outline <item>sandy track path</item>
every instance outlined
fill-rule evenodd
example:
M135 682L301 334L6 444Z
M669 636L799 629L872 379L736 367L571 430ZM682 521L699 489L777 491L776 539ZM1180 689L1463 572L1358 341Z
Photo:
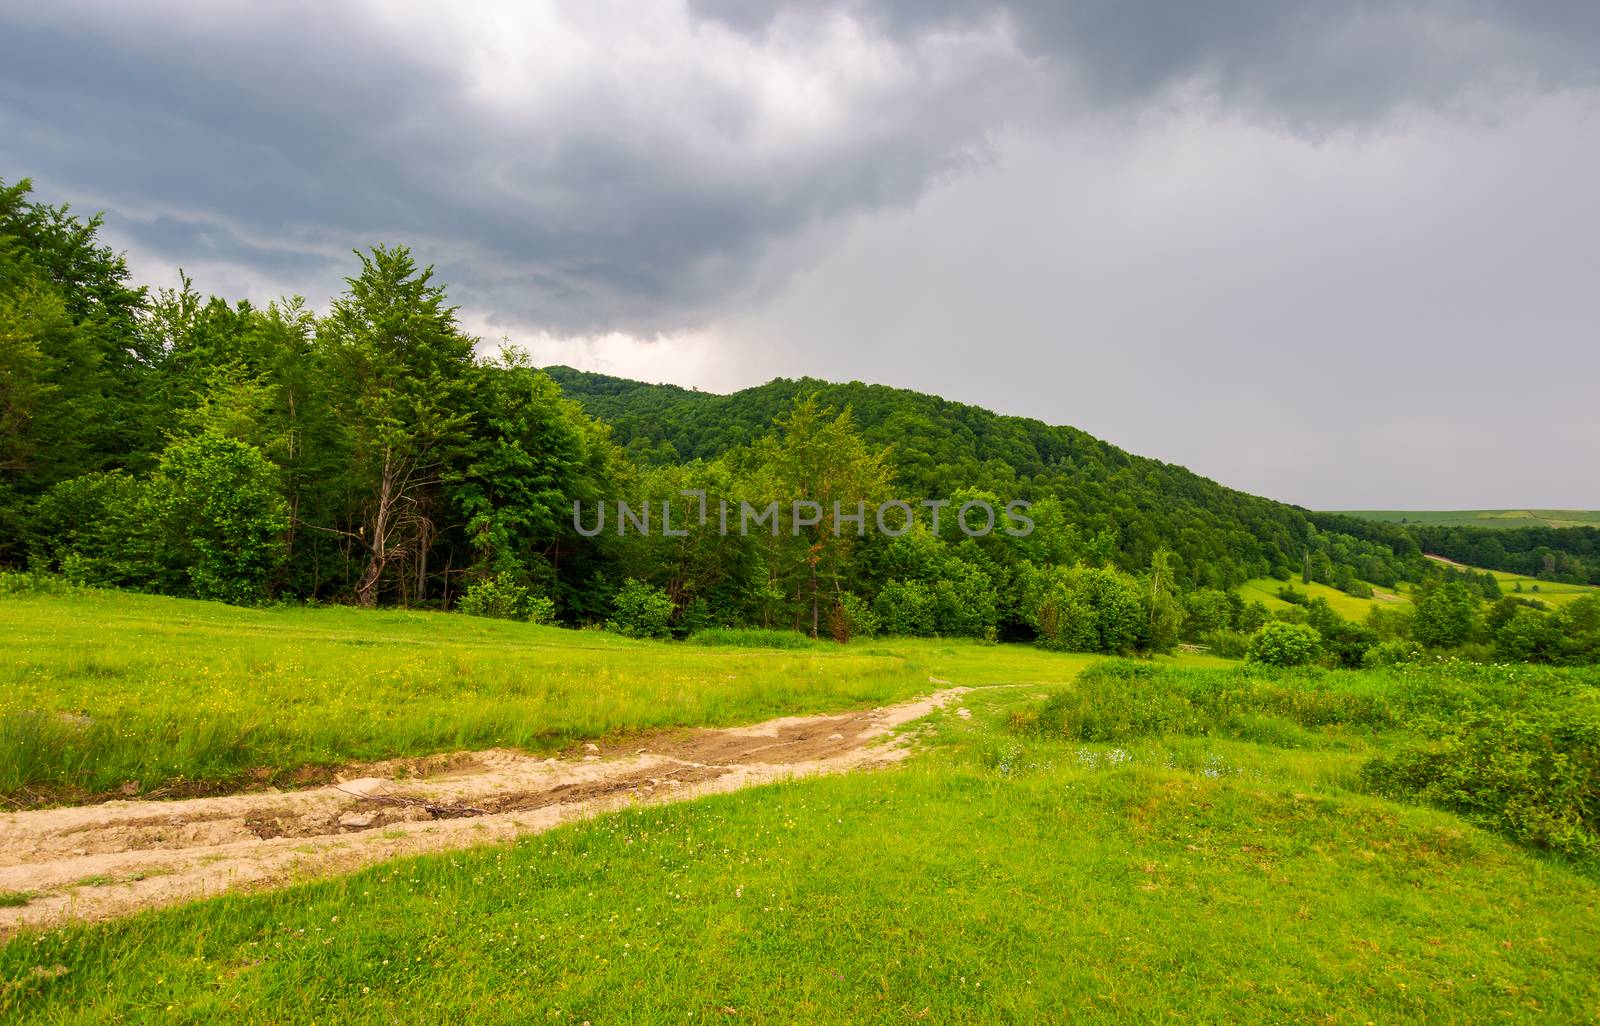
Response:
M855 713L782 718L743 727L685 730L602 750L592 744L567 759L541 759L500 748L421 760L437 772L411 776L418 759L366 766L323 787L301 791L271 791L177 801L125 801L0 815L0 891L29 891L36 896L24 906L0 908L0 933L79 920L103 919L238 889L264 889L343 872L392 858L506 840L634 804L663 804L795 777L842 772L899 761L910 752L908 739L895 730L952 702L970 689L950 686L922 699Z

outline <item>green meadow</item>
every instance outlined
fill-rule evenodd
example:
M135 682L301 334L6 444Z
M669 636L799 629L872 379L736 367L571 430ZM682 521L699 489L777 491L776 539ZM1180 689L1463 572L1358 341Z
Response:
M762 649L640 642L608 634L437 613L294 607L246 609L199 601L86 589L0 595L0 795L23 804L47 803L127 788L130 793L183 795L259 783L290 783L307 767L498 746L545 750L626 732L682 726L719 725L879 704L935 690L931 677L976 685L1010 681L1064 682L1097 657L961 641L909 639Z
M501 846L401 861L275 893L227 897L97 925L18 935L0 951L0 1014L39 1023L119 1022L860 1023L1130 1022L1584 1023L1600 1013L1600 885L1592 857L1557 851L1487 811L1391 792L1431 728L1479 709L1592 724L1596 678L1577 671L1470 668L1384 672L1271 671L1112 661L1037 686L978 691L923 725L919 754L893 770L784 784L667 807L639 808ZM1031 654L998 648L992 680L1042 667ZM686 657L678 647L624 647L640 670ZM985 649L926 657L978 675ZM1521 799L1561 812L1561 799L1536 787ZM819 663L817 679L853 663Z
M1259 601L1272 611L1290 608L1291 604L1279 598L1277 592L1286 585L1306 594L1308 599L1325 598L1333 610L1346 620L1362 621L1373 606L1386 607L1409 606L1409 600L1399 588L1394 590L1374 589L1374 597L1366 599L1351 595L1315 581L1303 584L1297 579L1288 582L1270 578L1257 578L1244 582L1235 591L1248 602Z

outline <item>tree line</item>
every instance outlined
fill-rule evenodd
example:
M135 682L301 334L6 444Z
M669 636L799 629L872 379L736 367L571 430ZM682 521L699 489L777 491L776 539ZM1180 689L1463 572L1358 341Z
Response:
M1302 510L1232 491L1182 469L1128 454L1083 433L880 386L780 380L727 397L536 367L510 346L488 356L462 328L441 283L402 246L358 252L345 287L320 314L299 297L260 306L200 295L190 282L153 292L132 282L124 259L100 241L101 220L34 201L26 180L0 189L0 564L93 584L242 603L287 601L444 608L666 637L723 627L779 629L842 639L876 633L1028 640L1062 649L1125 652L1169 649L1180 642L1252 633L1270 619L1231 591L1251 576L1312 579L1353 592L1433 575L1413 537L1388 525L1323 524ZM625 501L635 510L689 495L708 501L877 507L886 500L1031 501L1029 535L970 537L949 520L892 536L833 531L826 520L793 532L731 534L692 517L681 533L581 532L573 520L573 504Z

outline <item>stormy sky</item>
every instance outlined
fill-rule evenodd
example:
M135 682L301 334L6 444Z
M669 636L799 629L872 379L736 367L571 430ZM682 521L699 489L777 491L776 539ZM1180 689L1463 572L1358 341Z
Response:
M490 346L504 336L546 362L726 391L786 374L885 382L1069 425L1251 491L1317 508L1600 507L1600 5L1587 0L1153 3L1144 0L608 3L56 3L0 7L0 178L33 177L41 197L108 213L109 235L143 281L170 286L182 267L203 291L259 300L300 293L322 305L356 264L351 248L403 241L440 270L467 326Z

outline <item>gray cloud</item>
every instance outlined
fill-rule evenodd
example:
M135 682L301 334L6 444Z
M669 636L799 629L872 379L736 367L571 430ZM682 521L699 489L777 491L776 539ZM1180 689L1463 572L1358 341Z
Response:
M13 17L0 36L0 92L12 174L33 173L53 191L83 193L136 220L135 243L162 258L185 259L174 234L143 227L173 220L207 222L211 236L250 263L264 241L324 260L372 240L409 241L438 260L463 297L510 319L560 330L671 330L700 320L720 302L755 289L768 247L835 218L912 201L929 181L970 161L1006 97L1021 92L1016 55L991 24L924 47L868 38L836 19L795 19L782 40L757 45L675 18L676 38L636 38L627 53L607 52L606 26L513 21L508 41L468 12L446 27L406 21L406 38L377 19L315 5L215 10L195 25L189 12L69 6ZM519 32L532 50L578 36L579 59L551 71L515 52Z
M492 320L565 332L678 330L698 324L727 304L773 293L808 251L780 252L805 234L863 212L909 205L940 177L982 161L993 131L1011 124L1037 124L1104 104L1142 103L1189 82L1274 116L1333 125L1416 99L1440 100L1504 76L1579 81L1596 69L1594 5L1234 3L1195 5L1096 2L975 5L887 0L826 5L694 4L691 18L666 5L637 27L641 7L572 6L561 16L507 14L507 9L362 7L319 4L139 6L69 3L7 13L0 43L0 100L10 175L34 173L47 189L84 197L131 218L135 245L173 263L195 258L172 223L202 225L215 253L257 267L264 251L301 266L348 267L348 248L380 240L413 242Z
M1192 462L1228 481L1307 502L1352 506L1457 494L1447 464L1418 492L1415 454L1382 462L1380 437L1461 438L1496 389L1530 374L1494 344L1512 336L1546 368L1546 391L1578 409L1548 412L1538 428L1555 462L1582 462L1581 439L1596 440L1576 384L1600 375L1581 338L1596 312L1572 278L1599 223L1592 193L1600 72L1600 7L1588 2L1413 0L1398 3L845 0L830 3L544 4L68 3L0 10L0 177L35 176L43 195L109 211L112 230L148 278L184 264L202 287L328 297L352 267L351 247L406 242L438 269L474 328L533 342L541 357L709 385L743 385L789 370L913 385L1089 428L1131 448ZM1331 351L1342 354L1302 392L1359 418L1343 448L1293 428L1297 407L1271 392ZM1268 407L1274 435L1253 441L1234 412ZM1524 495L1546 464L1520 464L1515 502L1579 501ZM1450 388L1456 400L1390 381L1395 369ZM1313 449L1320 468L1349 456L1339 480L1301 470ZM1561 493L1600 507L1598 487L1563 481Z

